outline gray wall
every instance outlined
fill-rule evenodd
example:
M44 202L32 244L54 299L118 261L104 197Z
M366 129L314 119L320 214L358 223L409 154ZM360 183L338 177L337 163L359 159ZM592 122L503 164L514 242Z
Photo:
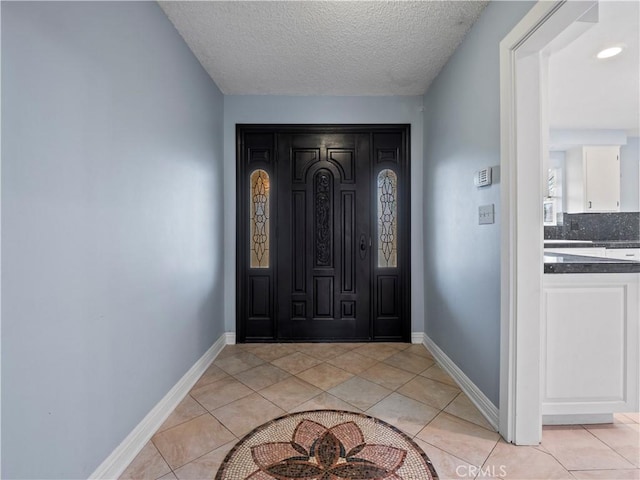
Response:
M424 291L422 220L422 175L423 131L422 96L371 97L287 96L225 96L224 121L225 177L225 248L227 254L225 268L225 298L235 298L235 268L236 228L235 185L236 171L235 124L240 123L272 124L277 123L306 124L339 123L394 123L411 124L411 169L412 183L411 216L412 270L411 274L412 290L412 331L423 331L424 299L420 292ZM225 302L225 323L227 331L235 331L235 302Z
M640 210L640 137L628 137L626 145L621 146L620 155L621 183L621 188L620 211L625 212L636 212Z
M222 135L223 97L155 2L2 3L2 478L85 479L107 456L223 332L222 306Z
M483 167L500 165L499 75L499 42L526 13L534 2L491 2L424 96L425 119L424 150L424 227L426 332L435 342L483 392L497 406L499 395L500 277L500 183L480 189L473 185L474 172ZM496 209L496 224L478 226L478 205L494 204Z

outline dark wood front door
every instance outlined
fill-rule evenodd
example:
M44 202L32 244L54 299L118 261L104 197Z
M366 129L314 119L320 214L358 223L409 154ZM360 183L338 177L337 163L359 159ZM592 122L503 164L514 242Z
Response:
M238 126L238 341L365 341L369 340L404 341L409 340L409 266L408 126Z
M279 219L278 226L278 333L281 338L302 339L365 339L369 338L371 246L370 238L371 226L369 140L366 134L301 134L281 134L278 139L278 169L282 170L278 176Z

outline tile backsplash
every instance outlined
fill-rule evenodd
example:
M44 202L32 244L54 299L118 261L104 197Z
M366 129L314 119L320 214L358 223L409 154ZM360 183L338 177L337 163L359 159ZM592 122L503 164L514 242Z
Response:
M619 213L593 213L563 214L563 225L544 227L544 239L585 240L604 241L627 240L640 240L640 212L621 212Z

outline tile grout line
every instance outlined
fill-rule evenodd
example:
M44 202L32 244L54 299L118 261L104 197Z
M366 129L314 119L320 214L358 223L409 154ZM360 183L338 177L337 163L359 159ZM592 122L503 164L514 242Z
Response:
M531 446L534 448L538 451L548 456L549 456L558 462L565 470L570 471L570 470L563 465L551 452L544 447L543 446L544 450L542 450L538 447L542 447L542 441L536 446ZM511 444L517 447L519 445Z
M279 382L276 382L268 386L263 388L258 391L254 389L254 392L262 397L266 401L272 404L278 408L282 410L287 414L291 413L291 411L282 407L263 395L261 392L282 381L288 380L290 378L295 376L294 374L290 374L290 377L285 378ZM303 380L298 378L300 380L315 388L317 388L322 391L316 395L315 395L308 400L306 400L295 406L292 408L297 408L298 406L303 404L320 395L325 391L318 388ZM277 418L279 417L274 417Z
M427 444L432 447L436 449L465 463L471 465L478 467L480 467L462 458L455 454L448 451L429 442L425 440L419 439L422 442Z
M603 468L594 470L592 469L580 469L566 470L571 473L576 472L583 472L604 471L609 472L630 471L636 471L636 470L640 471L640 468L636 467L637 468L625 468L619 469Z
M160 456L169 468L171 473L175 474L172 467L160 450L157 446L153 440L153 435L150 441ZM166 473L162 475L163 476L169 473L169 472Z
M566 470L570 472L569 468L562 462L561 462L559 458L558 458L549 450L545 447L544 447L549 453L549 455L553 458ZM542 438L541 441L539 445L542 446Z
M580 471L603 470L607 469L593 469L581 470L577 469L571 470L555 455L551 451L544 447L555 460L567 471L571 473L573 471ZM628 462L628 460L622 456L616 451L614 450L606 444L596 437L596 439L612 450L616 454L624 460ZM583 424L578 425L569 425L569 427L573 427L578 426L589 433L595 437ZM621 469L613 469L614 472ZM542 440L540 444L542 447ZM567 425L561 425L566 426Z
M483 467L485 467L489 459L499 444L502 437L499 437L487 456L480 466L481 471ZM475 477L477 478L480 473Z
M181 425L183 425L188 422L207 414L208 413L210 413L207 409L203 407L205 411L204 413L201 413L192 417L188 419L175 424L163 430L158 429L153 435L152 437L161 434Z
M223 444L203 454L176 468L176 470L177 470L186 466L194 462L226 445L227 445L233 442L234 446L240 439L240 438L236 436L232 433L232 435L234 435L234 440L231 441ZM181 478L175 473L175 470L172 470L177 479Z
M498 433L500 436L501 439L502 437L497 430L493 430L493 428L488 428L484 426L471 421L457 415L456 414L445 411L445 410L450 404L454 402L457 397L461 394L464 394L464 392L459 392L461 393L448 403L441 412L459 419L488 431L492 433Z
M637 465L620 453L617 449L610 445L604 440L601 439L597 436L585 425L581 425L583 428L597 440L610 449L619 456L626 461L632 465L634 465L635 468L640 469L640 465Z
M230 378L241 384L253 392L248 394L240 397L222 405L217 406L214 410L230 405L235 402L243 399L253 394L253 393L257 393L254 389L240 381L234 374L230 374L225 371ZM192 397L194 401L200 405L209 414L237 439L238 438L224 422L220 419L210 410L189 393L188 395ZM247 371L258 367L262 365L258 365L250 368ZM204 414L194 417L195 419ZM245 372L244 371L240 372L237 372L237 374ZM215 381L211 384L216 383ZM218 380L219 381L225 378Z

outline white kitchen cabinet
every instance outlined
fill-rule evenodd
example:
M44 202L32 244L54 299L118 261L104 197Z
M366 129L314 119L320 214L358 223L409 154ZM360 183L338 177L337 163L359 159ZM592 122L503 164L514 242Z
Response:
M606 254L607 258L613 258L618 259L629 260L640 261L640 248L626 248L614 249L608 248L610 249L606 249Z
M583 146L567 150L565 158L566 196L567 213L609 212L620 212L620 163L619 158L620 146Z
M639 370L640 274L607 273L603 274L570 274L544 275L543 284L542 337L542 414L548 423L557 423L558 417L577 416L588 417L627 411L638 411L640 393Z

